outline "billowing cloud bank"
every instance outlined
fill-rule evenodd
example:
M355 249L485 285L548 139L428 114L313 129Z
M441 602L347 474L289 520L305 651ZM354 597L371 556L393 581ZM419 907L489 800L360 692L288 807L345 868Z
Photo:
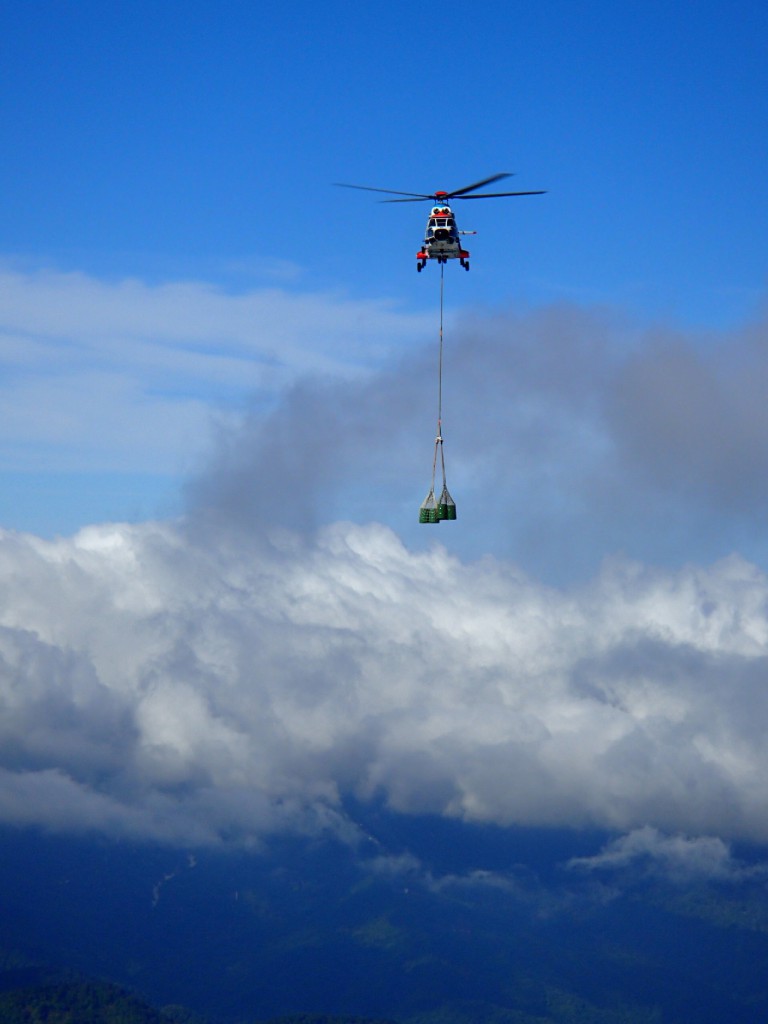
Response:
M196 844L249 841L276 830L347 829L340 798L382 796L396 809L500 823L582 825L768 840L768 658L768 578L735 556L707 568L660 572L612 561L590 585L566 591L546 588L501 561L460 562L440 547L414 554L386 527L336 524L309 541L278 531L257 540L193 539L181 525L97 526L55 543L4 532L0 541L0 820Z

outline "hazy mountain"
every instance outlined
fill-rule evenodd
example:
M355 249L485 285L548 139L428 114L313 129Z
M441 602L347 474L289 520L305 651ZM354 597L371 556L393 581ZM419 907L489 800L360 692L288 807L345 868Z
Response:
M601 834L472 827L439 819L396 816L379 809L354 809L364 839L348 847L334 840L276 840L256 851L188 851L4 830L0 847L0 941L6 951L2 983L6 991L35 981L35 965L45 964L122 984L158 1007L179 1003L218 1022L253 1021L294 1014L358 1015L424 1024L434 1021L540 1024L549 1023L757 1024L768 1019L768 890L759 850L731 851L681 840L674 845L647 829L630 843Z
M5 1024L83 1024L182 1024L182 1018L174 1018L156 1011L141 1000L113 985L73 980L52 983L0 992L0 1019ZM185 1024L194 1024L188 1016Z

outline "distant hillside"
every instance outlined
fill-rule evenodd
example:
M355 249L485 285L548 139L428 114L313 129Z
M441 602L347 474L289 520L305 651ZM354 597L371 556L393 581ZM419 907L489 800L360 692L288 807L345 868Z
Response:
M88 982L70 982L33 988L26 988L0 993L0 1021L4 1024L170 1024L170 1019L114 985Z
M203 1017L183 1007L170 1006L159 1011L117 986L107 983L84 981L70 981L23 988L0 993L0 1024L214 1024ZM392 1021L378 1021L356 1016L303 1015L280 1017L267 1022L253 1022L253 1024L397 1024Z
M0 1024L150 1022L160 1024L351 1024L384 1020L407 1024L724 1024L764 1024L768 1019L768 891L762 869L713 880L680 881L648 873L602 876L567 869L568 858L600 849L601 837L512 830L496 831L425 819L404 819L383 814L362 824L372 837L369 849L352 849L322 840L280 840L260 852L182 851L43 836L6 830L0 837L0 947L12 951L0 960ZM147 1002L105 986L72 987L72 976L109 979ZM44 986L47 1015L18 990ZM57 977L34 965L53 964Z

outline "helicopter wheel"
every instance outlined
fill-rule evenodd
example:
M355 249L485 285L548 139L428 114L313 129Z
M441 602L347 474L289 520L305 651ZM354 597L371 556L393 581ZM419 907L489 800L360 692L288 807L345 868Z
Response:
M419 261L417 262L417 266L416 268L419 273L421 272L423 268L423 264Z

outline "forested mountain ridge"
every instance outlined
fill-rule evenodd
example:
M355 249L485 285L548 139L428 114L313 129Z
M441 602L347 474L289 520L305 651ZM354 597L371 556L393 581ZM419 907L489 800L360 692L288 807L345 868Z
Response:
M0 1023L5 1024L171 1024L171 1019L118 987L107 983L71 981L16 989L0 993Z
M117 1012L164 1024L335 1024L385 1020L399 1024L723 1024L764 1024L768 1017L768 895L760 850L741 869L714 877L666 878L646 869L610 875L568 865L605 841L599 837L471 829L423 819L406 822L379 817L368 830L378 837L371 856L324 840L277 840L261 851L185 851L6 832L0 845L0 946L11 952L0 958L0 1023L111 1024ZM108 980L133 995L129 1004L82 992L67 989L78 1011L67 1016L64 994L31 990L79 982L84 978ZM45 1019L35 1001L41 995L49 1001ZM18 1002L23 988L30 1005Z

